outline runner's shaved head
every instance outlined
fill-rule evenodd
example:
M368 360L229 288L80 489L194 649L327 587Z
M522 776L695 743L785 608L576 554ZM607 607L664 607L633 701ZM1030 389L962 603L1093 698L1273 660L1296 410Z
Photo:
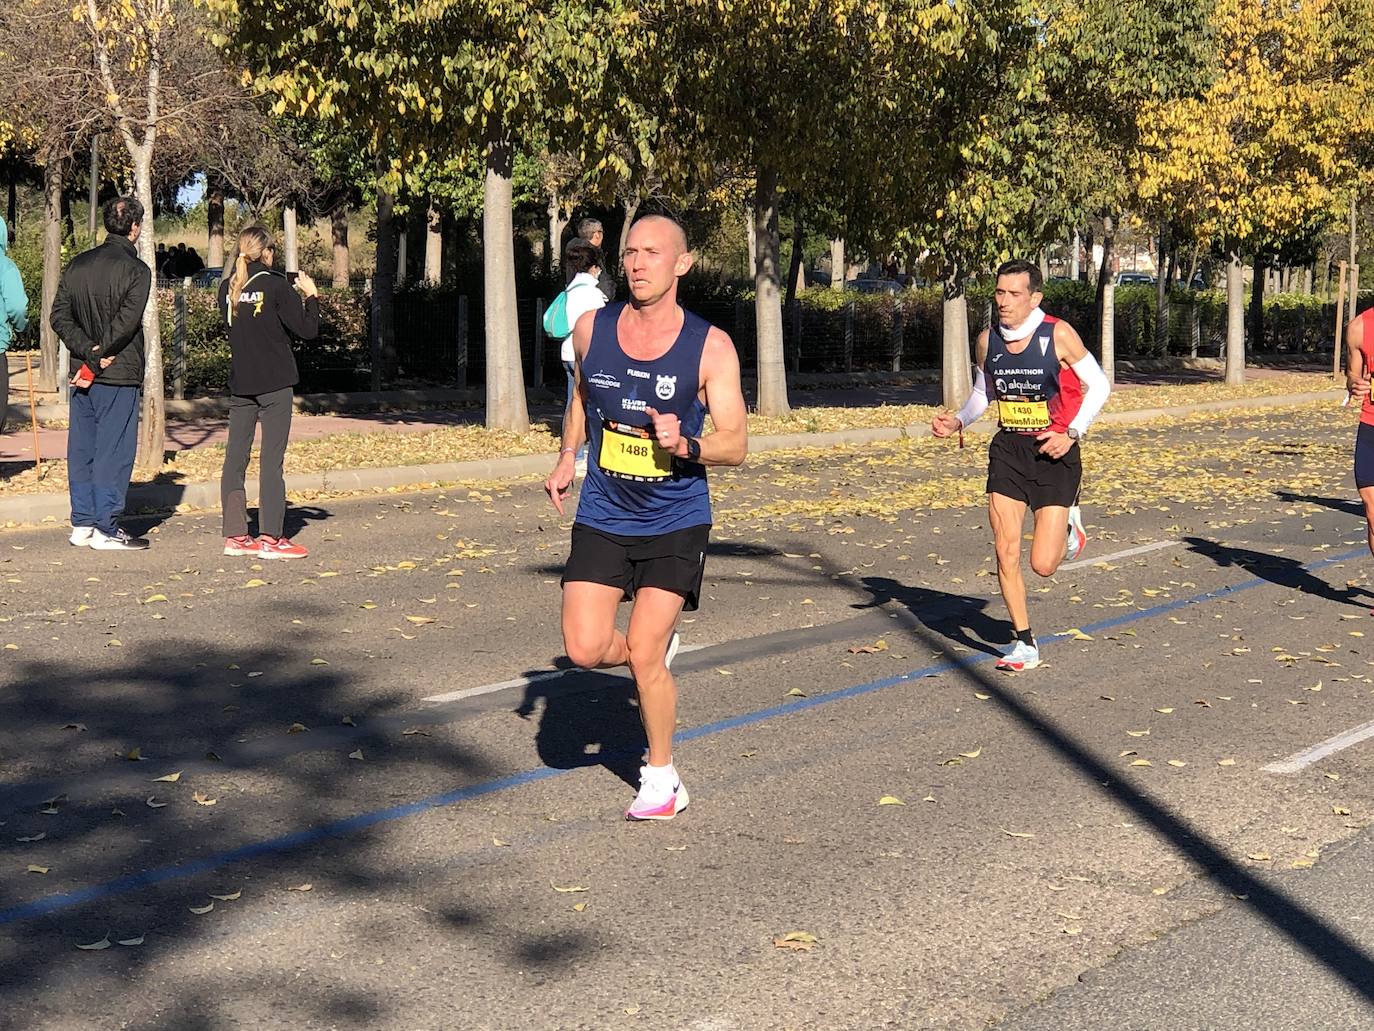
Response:
M643 217L634 223L629 236L633 237L642 229L646 230L653 229L656 234L665 233L675 250L675 257L686 253L690 250L685 232L681 226L674 220L666 216L657 214L651 214Z

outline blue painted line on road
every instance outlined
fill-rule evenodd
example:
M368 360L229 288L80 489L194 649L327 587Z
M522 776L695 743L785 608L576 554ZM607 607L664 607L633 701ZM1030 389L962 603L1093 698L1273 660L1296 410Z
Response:
M368 812L196 859L149 869L74 891L57 894L0 910L0 927L210 871L239 862L276 855L461 802L569 774L577 769L539 768L430 796L422 800ZM879 691L957 669L969 669L995 661L996 655L981 655L931 665L916 670L712 722L678 733L677 741L691 741ZM1097 633L1220 599L1275 582L1260 576L1226 587L1084 625L1084 633ZM1362 547L1300 567L1301 572L1310 572L1359 556L1366 551ZM1074 640L1070 637L1058 636L1043 641L1042 646Z

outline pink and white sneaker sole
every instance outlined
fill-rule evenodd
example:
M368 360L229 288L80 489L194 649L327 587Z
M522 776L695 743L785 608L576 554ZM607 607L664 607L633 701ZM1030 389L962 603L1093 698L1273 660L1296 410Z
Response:
M678 788L670 799L659 807L638 809L633 805L625 812L625 819L629 821L665 821L673 819L676 815L686 809L690 801L688 792L680 783Z

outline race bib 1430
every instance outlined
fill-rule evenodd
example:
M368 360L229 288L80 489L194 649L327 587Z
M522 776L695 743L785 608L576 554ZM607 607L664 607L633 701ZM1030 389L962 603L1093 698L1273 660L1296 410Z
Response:
M999 424L1003 429L1022 432L1029 432L1047 429L1051 424L1047 400L1006 399L1001 397L998 401Z
M672 476L672 456L655 442L644 428L628 426L607 420L603 422L598 464L605 474L614 478L646 482L666 480Z

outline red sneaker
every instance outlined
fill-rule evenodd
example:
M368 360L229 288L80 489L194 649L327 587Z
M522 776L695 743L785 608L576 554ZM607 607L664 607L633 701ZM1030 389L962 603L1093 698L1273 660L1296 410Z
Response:
M256 556L260 554L260 545L255 539L247 535L236 537L225 537L224 554L232 556Z
M262 536L259 540L261 557L269 559L300 559L308 556L308 551L305 547L295 544L285 537L277 538Z

